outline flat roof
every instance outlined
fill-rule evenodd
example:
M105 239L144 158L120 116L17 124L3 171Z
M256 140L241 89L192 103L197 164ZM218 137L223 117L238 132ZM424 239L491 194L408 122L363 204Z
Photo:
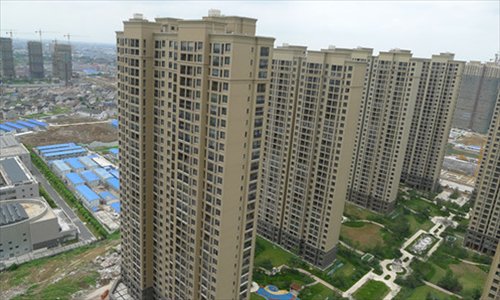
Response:
M81 178L79 174L75 173L69 173L64 176L75 186L85 183L85 181Z
M6 173L10 180L13 184L24 182L28 180L29 180L29 178L23 169L20 165L16 158L13 157L11 158L0 159L0 164L3 169Z
M47 158L48 158L56 156L64 155L68 155L84 153L88 152L86 150L82 148L83 149L72 150L64 151L49 153L43 156Z
M99 179L99 178L93 171L89 170L82 172L81 174L87 182L98 181Z
M7 225L28 219L28 216L26 212L20 203L9 203L5 204L0 204L0 226Z
M83 169L85 167L78 159L78 158L77 158L74 157L63 160L73 169Z
M119 190L120 186L119 181L117 178L111 177L112 178L108 178L106 181L113 189L118 190Z
M0 149L2 149L2 150L9 147L14 147L20 145L18 141L16 139L14 135L5 135L0 137Z
M29 119L25 121L35 124L36 125L38 125L43 127L47 127L48 125L47 123L43 122L33 119Z
M98 194L97 194L85 184L84 184L74 187L87 202L91 202L98 201L100 198Z

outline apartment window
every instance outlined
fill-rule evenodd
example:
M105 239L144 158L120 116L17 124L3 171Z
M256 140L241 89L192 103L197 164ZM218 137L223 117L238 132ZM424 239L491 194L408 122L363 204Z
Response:
M260 50L260 56L263 57L268 57L269 55L269 47L261 47Z

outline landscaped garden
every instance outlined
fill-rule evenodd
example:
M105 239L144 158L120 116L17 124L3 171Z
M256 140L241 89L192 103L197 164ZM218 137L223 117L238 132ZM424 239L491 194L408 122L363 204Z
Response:
M354 298L357 300L381 300L388 294L390 290L385 283L378 281L370 280L367 282L354 293Z
M261 286L273 285L277 287L282 290L289 290L292 285L301 286L314 282L315 281L308 276L296 270L290 269L283 269L278 273L272 276L266 274L261 270L255 269L253 275L253 281L257 282Z
M343 298L322 284L318 283L314 285L313 285L302 290L301 291L298 296L301 300L330 300L343 299Z

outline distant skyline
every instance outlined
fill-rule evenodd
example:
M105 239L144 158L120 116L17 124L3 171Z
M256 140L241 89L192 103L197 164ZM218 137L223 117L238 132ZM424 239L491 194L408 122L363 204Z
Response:
M359 46L373 48L375 53L395 48L410 49L416 57L425 57L442 52L451 52L456 54L455 59L489 61L500 51L500 1L306 1L143 1L23 1L1 0L0 5L0 20L1 36L8 36L6 32L13 29L15 38L24 39L39 39L34 31L40 28L48 32L43 35L44 39L66 40L63 34L70 33L74 41L96 42L113 44L115 40L115 31L122 29L122 21L129 19L135 13L141 13L152 22L155 17L171 17L189 19L196 19L207 15L209 9L213 8L221 10L222 14L244 16L258 19L258 35L276 37L275 47L284 43L308 46L309 50L318 50L333 45L344 48L351 48Z

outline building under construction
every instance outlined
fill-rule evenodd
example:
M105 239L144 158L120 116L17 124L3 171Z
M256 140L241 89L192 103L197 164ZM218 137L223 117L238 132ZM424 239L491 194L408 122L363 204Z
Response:
M0 38L0 79L10 79L15 77L14 62L13 54L12 39L10 38Z
M486 133L490 124L496 101L496 97L500 89L500 60L497 54L496 61L484 63L474 61L467 63L462 78L459 95L453 122L453 127L457 128L466 129L481 133Z
M35 79L39 79L44 78L43 52L42 47L42 43L37 41L29 41L27 45L28 47L28 56L29 70L30 78Z
M71 79L72 75L72 52L71 45L67 44L59 44L54 44L54 48L52 60L53 60L52 65L53 63L52 70L52 76L61 80L63 80L67 83Z

